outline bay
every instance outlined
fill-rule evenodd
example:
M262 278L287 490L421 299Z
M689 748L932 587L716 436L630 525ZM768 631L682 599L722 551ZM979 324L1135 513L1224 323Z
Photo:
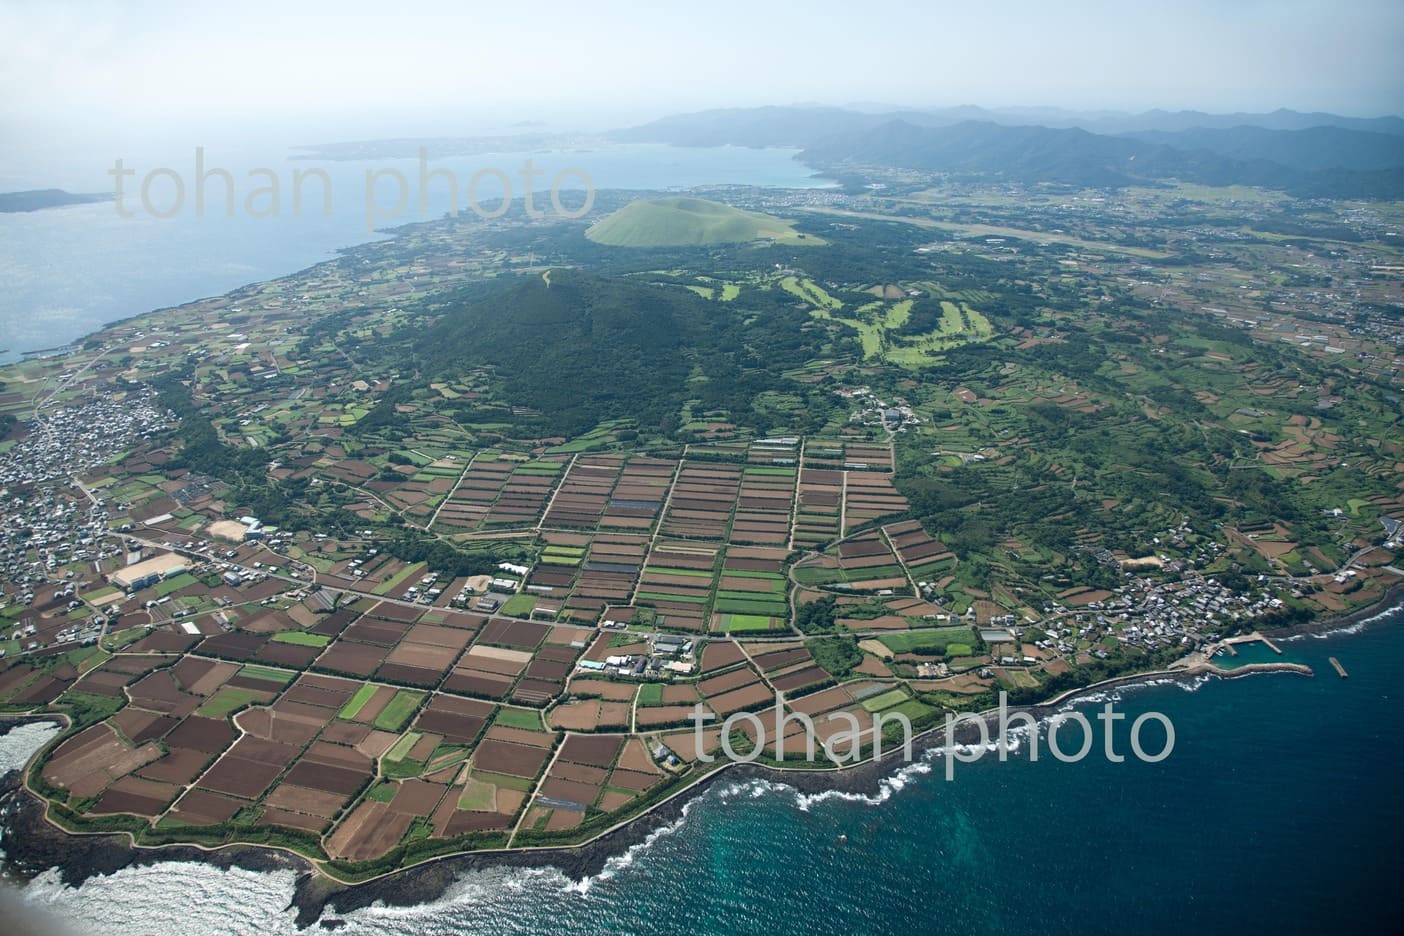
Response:
M415 159L337 161L289 159L287 153L227 152L214 147L203 154L203 171L224 170L233 179L234 211L229 214L223 176L206 178L204 215L197 212L194 149L161 158L126 162L136 175L125 178L123 208L133 216L121 217L113 201L0 216L0 352L0 363L18 360L21 353L71 343L111 322L285 275L332 257L338 249L383 238L388 227L440 217L453 206L453 192L443 176L429 176L421 211L420 163ZM555 181L564 212L582 209L586 184L597 190L678 190L718 185L808 188L830 184L793 158L795 150L719 147L706 149L632 144L436 159L431 151L427 169L450 171L456 180L459 213L470 214L469 185L481 173L475 199L486 211L503 195L502 176L512 186L514 218L524 211L525 172L532 172L535 209L554 212L549 191ZM179 178L185 194L179 211L168 219L144 211L140 193L143 178L154 170L168 170ZM176 205L172 175L154 176L147 205L162 214ZM276 217L253 216L270 210L271 200L253 192L270 184L269 176L248 173L264 168L278 181L280 201ZM304 177L300 213L294 212L294 172L323 169L331 185L310 174ZM83 191L112 191L113 178L88 170ZM407 183L405 209L394 214L399 201L398 177Z

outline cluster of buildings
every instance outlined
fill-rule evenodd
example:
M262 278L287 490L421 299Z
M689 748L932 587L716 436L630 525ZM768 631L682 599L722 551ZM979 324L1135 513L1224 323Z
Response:
M76 479L119 455L142 437L171 424L171 415L157 406L154 392L144 390L121 393L94 393L63 406L44 411L28 425L28 433L0 456L0 529L0 606L48 604L48 587L59 582L72 603L72 589L80 576L71 568L77 564L96 564L120 554L120 546L107 539L109 512L102 499L79 486ZM81 639L81 628L72 636Z
M46 409L29 424L30 433L0 458L0 487L15 488L71 478L106 462L130 447L133 441L172 424L175 416L157 406L154 390L142 389L122 392L96 392L60 407Z
M693 658L694 642L690 638L669 634L655 634L647 639L648 652L610 655L603 660L580 659L577 664L578 669L607 676L641 679L667 679L676 676L690 676L696 673L697 666Z
M850 422L883 429L888 432L900 432L911 426L919 425L921 421L905 398L897 397L890 403L878 397L866 386L854 389L842 388L835 391L839 396L854 402L857 407L850 415Z
M1238 594L1211 578L1188 569L1178 581L1159 581L1136 575L1114 590L1112 597L1072 609L1055 603L1044 607L1050 621L1042 627L1048 639L1036 642L1040 648L1065 654L1073 652L1079 639L1095 642L1108 635L1123 644L1153 651L1173 645L1199 650L1217 637L1216 629L1239 622L1247 623L1283 607L1283 600L1268 593ZM1093 649L1093 656L1105 656L1105 651Z

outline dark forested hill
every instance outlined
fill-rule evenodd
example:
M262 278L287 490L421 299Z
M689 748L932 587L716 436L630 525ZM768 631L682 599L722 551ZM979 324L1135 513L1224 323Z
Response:
M1376 133L1325 126L1299 130L1274 130L1248 126L1230 128L1198 128L1176 132L1150 131L1127 135L1137 140L1184 150L1204 150L1238 161L1269 161L1298 170L1311 171L1338 169L1369 171L1392 169L1404 166L1404 135Z
M1332 168L1313 172L1259 156L1236 158L1201 148L1179 148L1162 143L1092 133L1077 128L1057 129L1034 126L1006 126L972 121L947 127L922 127L903 121L892 121L874 129L829 137L806 149L800 157L810 164L829 167L846 163L989 176L1028 183L1044 182L1099 187L1126 185L1138 181L1172 179L1211 185L1252 185L1279 189L1306 196L1367 197L1395 198L1404 193L1404 167L1373 169ZM1293 148L1292 158L1305 162L1308 143ZM1271 151L1270 141L1262 141L1259 150Z
M815 357L826 339L824 332L786 298L758 293L745 303L712 303L681 287L655 285L628 277L607 277L570 270L552 270L548 280L535 275L489 297L453 302L413 348L423 379L430 380L487 364L497 368L504 401L542 413L533 429L564 436L586 431L603 420L627 416L652 429L673 432L685 400L700 400L702 409L724 409L764 431L764 418L753 411L755 396L769 390L805 391L782 373Z

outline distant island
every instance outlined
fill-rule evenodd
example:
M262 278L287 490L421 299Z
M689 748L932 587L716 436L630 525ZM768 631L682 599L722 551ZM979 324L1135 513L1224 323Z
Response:
M112 193L72 193L59 189L43 189L4 193L0 193L0 213L11 213L30 212L72 205L93 203L111 200Z

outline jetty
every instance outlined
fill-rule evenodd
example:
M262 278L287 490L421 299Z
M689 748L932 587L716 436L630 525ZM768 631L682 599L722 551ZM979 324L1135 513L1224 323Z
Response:
M1339 661L1338 659L1333 656L1328 658L1328 661L1335 670L1340 678L1344 679L1348 677L1348 673Z
M1274 643L1268 638L1266 636L1258 635L1264 644L1278 655L1282 655L1283 651Z

